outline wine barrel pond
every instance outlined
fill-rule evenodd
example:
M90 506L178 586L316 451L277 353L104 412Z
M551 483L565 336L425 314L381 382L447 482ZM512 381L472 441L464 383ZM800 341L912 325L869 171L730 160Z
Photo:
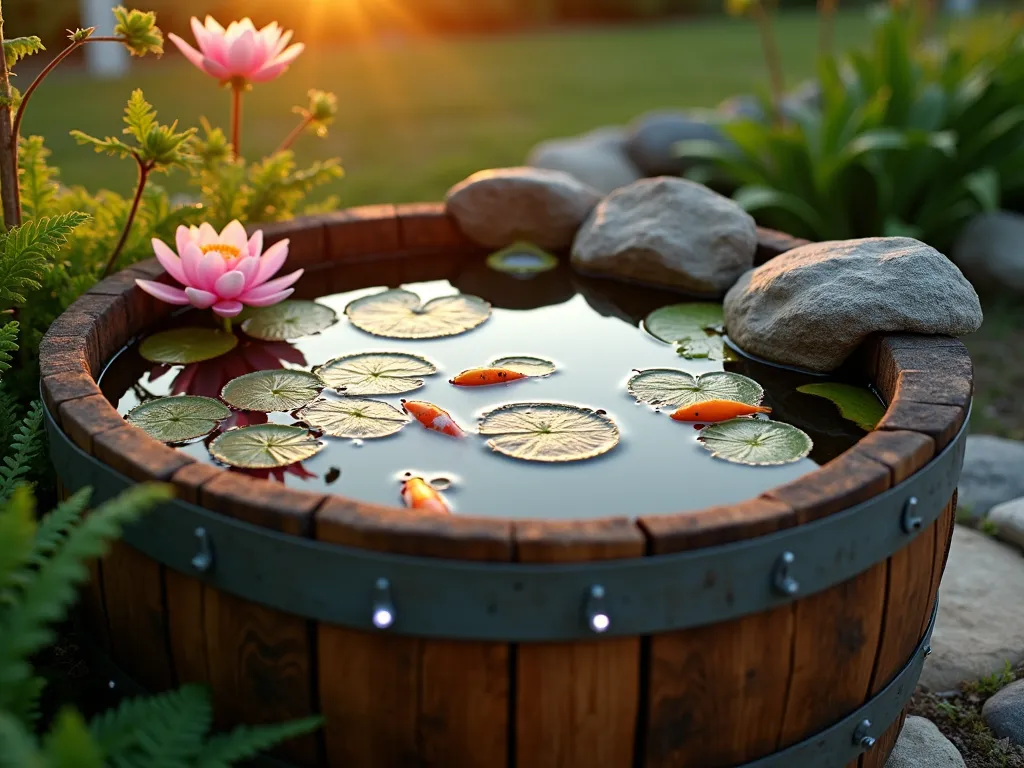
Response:
M138 264L88 290L53 326L39 349L52 456L65 491L91 486L100 501L139 481L171 482L178 497L136 523L93 570L83 613L119 676L153 691L192 681L210 685L220 723L271 722L322 713L323 729L279 748L274 760L305 766L488 766L882 768L895 740L924 659L951 534L972 384L970 359L952 336L875 333L839 369L823 376L744 354L728 337L720 302L577 271L562 252L522 242L498 250L474 244L440 204L362 207L263 227L264 254L287 238L288 266L306 270L287 301L246 310L226 326L211 313L158 300L177 283L157 261ZM780 233L757 230L757 264L804 244Z

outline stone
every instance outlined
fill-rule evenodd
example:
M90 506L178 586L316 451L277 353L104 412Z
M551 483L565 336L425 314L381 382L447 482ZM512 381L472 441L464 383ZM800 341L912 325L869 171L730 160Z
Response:
M766 113L762 101L754 95L746 94L739 94L723 100L717 107L717 111L730 120L750 120L761 122L766 122Z
M966 526L956 525L954 529L953 539L939 593L939 614L931 641L932 653L926 660L920 682L933 692L953 691L962 683L1002 672L1007 662L1014 665L1024 660L1024 612L1018 609L1024 591L1024 557L1015 549Z
M526 162L527 166L567 172L585 184L605 194L640 179L642 175L626 153L625 149L627 137L624 128L601 128L581 136L544 141L534 147L529 154Z
M623 278L637 282L668 286L697 296L720 297L741 274L752 266L757 243L756 226L752 217L731 200L699 184L674 177L660 177L639 181L612 193L597 206L578 234L572 248L572 262L581 272Z
M1003 688L987 700L983 706L982 715L986 723L999 739L1009 739L1013 745L1024 745L1024 680L1019 680Z
M976 331L982 322L982 310L974 288L945 256L926 244L908 237L891 237L813 243L788 251L742 276L728 293L723 304L728 337L748 353L768 360L818 372L830 372L842 364L868 335L877 332L907 332L958 336Z
M665 175L678 176L694 165L695 161L676 155L675 144L685 140L704 140L719 143L728 143L717 124L721 118L712 112L701 110L664 110L645 114L638 118L630 125L626 153L643 175L650 177Z
M988 520L995 525L998 538L1024 549L1024 498L1019 498L992 507L988 514Z
M1024 496L1024 442L988 435L973 435L968 437L963 467L959 482L959 505L961 512L975 519L985 517L994 506Z
M906 719L895 746L886 763L884 768L966 768L966 763L957 749L940 731L936 725L926 718L909 715Z
M1024 251L1020 248L1024 239L1024 216L1006 211L991 211L976 216L961 231L951 251L951 258L979 291L984 292L1024 295Z
M480 245L500 249L522 239L545 249L562 251L570 246L578 229L601 199L600 193L563 171L524 167L482 170L452 187L446 195L446 209L467 237Z

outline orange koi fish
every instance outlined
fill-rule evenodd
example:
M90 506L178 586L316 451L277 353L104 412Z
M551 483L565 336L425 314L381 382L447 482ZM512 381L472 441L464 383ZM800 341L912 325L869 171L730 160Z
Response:
M463 437L465 433L448 413L437 406L427 402L402 400L401 403L404 411L412 416L426 428L454 437Z
M682 407L670 415L673 420L688 422L705 422L710 423L724 421L738 417L759 414L770 414L772 409L764 406L755 406L740 402L727 400L711 400Z
M406 506L411 509L448 514L450 510L441 495L426 481L420 477L411 477L402 482L401 496Z
M476 368L462 372L449 381L453 385L466 387L495 385L526 378L527 375L510 369L502 368Z

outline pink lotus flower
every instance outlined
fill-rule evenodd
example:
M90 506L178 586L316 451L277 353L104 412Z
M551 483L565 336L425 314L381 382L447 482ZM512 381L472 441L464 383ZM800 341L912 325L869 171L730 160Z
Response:
M279 76L304 49L304 44L298 43L285 48L292 36L292 31L283 31L274 21L258 31L249 17L230 23L226 30L208 14L203 25L193 16L191 25L199 50L194 48L174 33L167 35L193 65L222 82L237 80L248 82L267 82Z
M248 240L244 228L237 220L230 222L219 235L207 222L198 227L179 226L176 233L177 254L156 237L152 241L156 258L172 278L182 285L183 289L148 280L136 280L137 286L160 300L177 305L191 305L200 309L212 308L215 313L226 318L234 317L242 311L243 306L264 307L278 303L293 293L292 285L304 274L302 268L282 278L270 279L281 269L288 255L288 239L278 241L263 254L263 233L258 230Z

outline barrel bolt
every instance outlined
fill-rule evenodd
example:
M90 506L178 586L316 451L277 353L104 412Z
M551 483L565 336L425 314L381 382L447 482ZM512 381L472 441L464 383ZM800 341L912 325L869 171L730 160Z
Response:
M391 596L390 583L387 578L381 577L376 580L374 587L374 593L372 619L373 625L379 629L387 629L393 625L395 618L395 609Z
M853 738L854 744L863 750L867 750L873 747L877 740L869 734L872 724L870 720L865 719L860 722L855 730Z
M204 527L198 527L193 531L198 543L198 551L192 559L191 564L194 569L201 573L206 573L214 566L214 558L211 538Z
M908 534L918 531L922 528L923 522L923 518L917 514L917 508L920 500L915 496L911 496L905 503L902 515L901 524L902 530Z
M605 588L599 584L595 584L588 589L585 605L585 614L587 625L591 631L597 634L603 634L610 626L610 619L606 605L606 595Z
M773 585L776 591L785 596L793 596L797 594L800 588L799 582L791 575L790 570L795 562L795 555L789 551L784 551L777 559L774 568L772 577Z

